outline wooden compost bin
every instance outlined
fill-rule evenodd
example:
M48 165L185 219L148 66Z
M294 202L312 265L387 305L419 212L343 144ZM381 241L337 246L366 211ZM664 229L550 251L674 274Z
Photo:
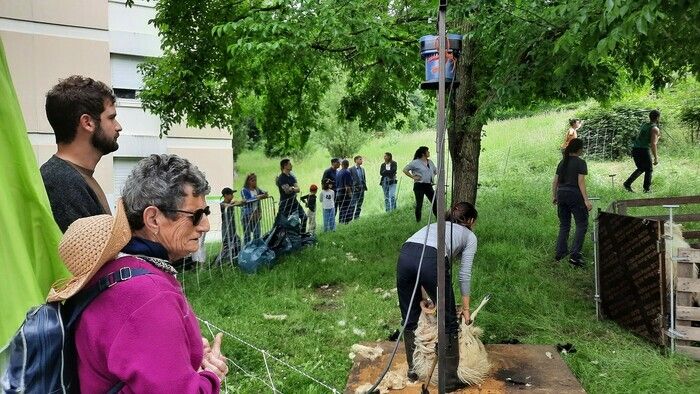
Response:
M700 196L685 196L681 197L641 199L617 201L611 204L609 212L599 212L597 227L598 254L597 259L601 314L636 334L664 347L670 346L696 360L700 360L700 324L692 322L700 322L700 307L693 306L693 294L700 294L700 280L697 275L700 258L700 232L696 229L700 223L700 210L696 207L700 202ZM665 205L676 205L673 218L674 223L681 223L691 228L683 231L683 237L693 248L679 248L676 257L665 251L665 241L673 234L664 234L664 222L669 220L669 215L629 215L630 208L659 208ZM673 289L668 289L667 266L675 265L676 276L673 280ZM675 322L675 330L670 330L672 315ZM676 308L671 311L671 300ZM673 346L671 337L675 338Z

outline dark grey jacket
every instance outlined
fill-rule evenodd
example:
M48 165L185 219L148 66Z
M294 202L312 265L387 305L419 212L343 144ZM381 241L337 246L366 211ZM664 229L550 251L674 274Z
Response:
M80 218L103 214L106 214L96 194L89 186L77 170L60 158L53 156L41 166L40 170L55 220L62 232L65 232L71 223Z
M366 174L364 168L360 166L360 170L362 174L362 181L359 176L357 167L352 165L349 169L353 182L353 192L367 191L366 180Z

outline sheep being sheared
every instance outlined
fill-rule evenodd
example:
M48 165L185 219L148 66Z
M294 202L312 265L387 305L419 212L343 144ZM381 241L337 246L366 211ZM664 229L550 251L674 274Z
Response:
M461 381L470 385L482 383L487 376L491 367L485 348L480 338L483 333L482 329L474 325L474 321L479 311L489 299L486 297L472 315L472 320L469 325L465 321L460 322L459 345L459 365L457 374ZM430 383L437 384L438 380L437 365L431 375L436 356L436 347L438 335L437 328L436 308L424 302L420 302L422 311L415 334L415 349L413 357L414 365L414 371L422 381L426 381L430 378Z

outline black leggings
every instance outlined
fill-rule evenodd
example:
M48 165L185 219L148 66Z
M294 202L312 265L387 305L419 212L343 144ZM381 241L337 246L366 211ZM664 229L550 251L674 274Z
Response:
M423 287L433 301L437 303L437 250L433 247L426 247L420 272L419 286L414 297L411 297L418 272L418 266L423 248L422 244L408 242L403 244L397 264L397 289L403 322L407 322L405 329L411 331L416 329L421 310L420 303L422 296L420 287ZM445 322L447 334L453 334L458 332L459 324L456 309L455 297L452 287L451 264L446 256L444 260L445 267ZM411 310L407 309L412 299Z
M431 183L417 183L419 182L415 183L413 189L416 200L415 215L417 223L421 221L422 213L422 209L424 196L428 197L428 203L432 205L432 210L435 219L437 215L437 206L433 203L434 195L434 191Z

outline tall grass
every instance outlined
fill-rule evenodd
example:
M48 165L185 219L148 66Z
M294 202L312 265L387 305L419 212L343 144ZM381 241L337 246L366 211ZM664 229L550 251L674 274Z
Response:
M531 344L573 343L579 351L563 356L588 393L700 393L700 366L681 356L664 356L659 349L608 321L598 322L595 317L593 275L592 266L579 270L553 262L553 250L557 229L556 211L550 200L550 182L560 154L558 149L568 111L489 124L482 154L478 203L479 219L475 230L480 242L473 270L472 298L478 300L489 292L493 297L477 321L485 330L485 342L498 342L512 338ZM384 150L392 152L401 169L419 145L434 146L434 135L427 132L405 136L390 136L372 141L364 150L369 189L362 218L329 234L320 234L318 245L280 259L278 267L249 277L232 268L200 273L200 286L195 285L194 273L185 274L187 294L199 316L265 349L342 391L352 362L347 356L352 343L385 339L400 323L395 287L395 267L399 246L420 227L413 218L410 182L402 181L398 211L384 214L378 171ZM694 149L667 156L662 147L653 186L655 196L694 194L700 193L700 150ZM602 198L598 206L605 207L613 200L633 197L622 190L621 182L634 169L630 159L623 162L589 162L589 195ZM239 173L257 172L260 186L272 191L278 164L256 152L246 152L239 157ZM227 337L223 352L235 362L265 380L267 375L262 355ZM277 388L283 392L317 393L328 391L274 362L270 363ZM293 165L302 187L317 183L330 161L322 151L315 151ZM258 381L232 369L226 384L228 391L246 393L270 391ZM287 314L286 321L265 320L262 314ZM614 189L607 175L617 173ZM587 240L585 251L590 260L591 246Z

